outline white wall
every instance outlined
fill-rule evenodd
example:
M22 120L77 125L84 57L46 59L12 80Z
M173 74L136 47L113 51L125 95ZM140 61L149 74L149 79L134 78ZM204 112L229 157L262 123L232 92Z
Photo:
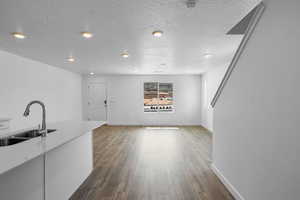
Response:
M200 99L201 91L201 75L189 76L160 76L156 75L152 76L132 75L118 75L116 76L109 76L87 77L83 79L83 102L84 118L87 119L87 95L86 91L88 82L104 82L107 84L108 98L108 123L115 125L201 125L201 97ZM143 83L149 81L171 82L173 83L175 111L174 113L143 113Z
M210 104L221 82L228 67L229 63L222 66L214 68L211 70L202 75L202 90L201 94L202 100L201 99L202 121L202 126L213 132L213 109Z
M299 132L300 112L300 95L299 91L300 79L300 63L299 56L300 38L299 13L300 0L265 0L266 9L262 17L224 90L219 99L214 110L214 134L213 161L215 165L224 176L246 200L298 200L300 196L300 159L299 155L300 149L300 136Z
M41 109L38 105L34 105L31 110L32 111L29 117L25 118L22 115L27 104L32 100L40 100L45 103L47 111L47 122L51 122L72 119L81 119L82 114L81 89L81 77L80 75L25 58L2 51L0 51L0 118L12 118L11 125L14 129L25 128L35 126L41 122Z

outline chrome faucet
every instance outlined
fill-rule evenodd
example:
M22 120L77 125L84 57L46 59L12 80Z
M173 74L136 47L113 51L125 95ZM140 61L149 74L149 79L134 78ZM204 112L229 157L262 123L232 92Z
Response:
M46 122L46 109L44 103L40 101L34 100L36 101L32 101L27 105L23 115L26 117L30 114L30 109L31 105L35 104L39 104L42 108L42 128L39 130L42 136L45 137L47 135Z

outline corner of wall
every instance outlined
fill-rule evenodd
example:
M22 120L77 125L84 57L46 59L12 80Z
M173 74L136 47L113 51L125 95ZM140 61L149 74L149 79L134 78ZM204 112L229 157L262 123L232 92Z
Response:
M238 191L228 180L215 165L213 162L211 165L211 168L214 173L219 179L232 195L235 199L236 200L246 200L243 197Z

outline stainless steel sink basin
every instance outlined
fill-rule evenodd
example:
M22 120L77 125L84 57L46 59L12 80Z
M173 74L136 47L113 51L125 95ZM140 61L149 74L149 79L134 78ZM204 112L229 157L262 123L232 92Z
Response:
M24 132L14 135L17 137L32 138L40 136L40 134L39 130L31 130Z
M27 140L31 138L20 138L8 137L6 138L1 138L0 141L0 147L3 146L8 146L16 144Z
M40 130L35 129L34 130L24 131L26 132L19 133L15 135L2 138L0 138L0 147L13 145L36 137L40 137L42 134L38 131ZM57 130L55 129L47 129L47 133L51 133Z
M55 129L47 129L47 133L55 132L57 130Z
M35 129L36 130L31 130L14 135L17 137L28 138L32 138L41 136L41 132L40 134L39 130ZM56 129L47 129L47 133L50 133L56 131Z

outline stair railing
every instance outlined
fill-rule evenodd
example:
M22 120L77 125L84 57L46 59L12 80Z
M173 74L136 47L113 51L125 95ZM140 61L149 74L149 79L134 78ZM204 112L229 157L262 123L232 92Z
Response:
M214 107L222 92L234 69L242 53L245 48L247 43L253 32L259 20L262 15L265 8L265 6L263 2L259 3L254 9L256 9L254 14L251 19L246 30L242 40L225 74L211 102L211 106Z

